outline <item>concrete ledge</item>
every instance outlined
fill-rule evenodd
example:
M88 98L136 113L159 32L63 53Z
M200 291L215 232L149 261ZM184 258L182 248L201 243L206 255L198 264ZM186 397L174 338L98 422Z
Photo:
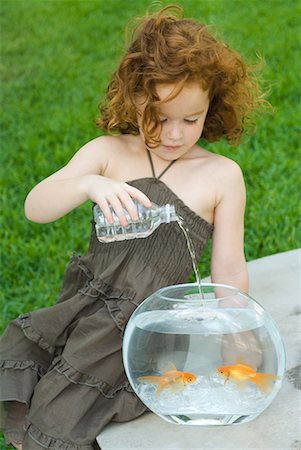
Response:
M217 450L228 449L264 449L301 450L301 362L300 358L301 328L301 250L294 250L258 259L248 263L250 278L250 295L260 303L272 316L276 322L283 338L287 354L286 375L282 388L273 402L258 418L251 422L235 426L202 428L169 424L152 413L147 413L133 421L125 423L110 423L96 439L103 450L190 450L194 449L203 450L212 449Z

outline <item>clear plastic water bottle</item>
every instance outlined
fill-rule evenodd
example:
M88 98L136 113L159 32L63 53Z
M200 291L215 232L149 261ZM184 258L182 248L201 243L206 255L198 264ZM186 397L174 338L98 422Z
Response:
M94 216L96 233L97 237L100 242L109 243L109 242L127 240L137 238L144 238L148 236L162 223L167 223L178 220L177 218L174 205L166 204L162 206L159 206L153 203L151 207L147 208L142 204L134 200L135 205L138 213L138 221L133 222L128 212L125 209L125 214L128 222L128 226L121 226L119 220L112 207L110 207L114 221L113 225L109 223L98 204L94 206Z

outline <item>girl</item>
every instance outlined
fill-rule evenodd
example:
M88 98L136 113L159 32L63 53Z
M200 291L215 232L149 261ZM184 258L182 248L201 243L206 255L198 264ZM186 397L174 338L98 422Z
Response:
M210 34L206 26L182 17L182 10L178 7L165 7L155 15L146 17L136 29L132 41L111 80L98 124L108 135L96 138L82 147L67 165L38 184L28 195L25 202L25 214L30 221L47 223L58 219L87 200L99 205L109 222L113 221L110 206L115 211L122 225L127 226L126 209L133 220L138 219L134 199L149 207L153 201L159 204L172 203L188 225L198 257L209 239L213 237L211 272L212 281L236 286L244 291L248 291L248 278L244 254L243 231L245 192L243 177L239 166L231 160L209 152L197 144L201 136L208 141L216 141L224 137L232 144L239 142L251 113L260 103L258 86L251 70L236 52ZM147 409L134 394L125 376L121 357L122 337L125 326L134 309L148 296L163 286L185 282L191 270L191 261L184 236L176 222L162 225L148 238L106 244L97 241L93 222L89 250L83 257L73 256L66 272L60 297L54 306L22 315L10 324L1 341L4 408L6 412L6 440L20 449L38 449L91 450L100 431L109 421L128 421L140 415Z

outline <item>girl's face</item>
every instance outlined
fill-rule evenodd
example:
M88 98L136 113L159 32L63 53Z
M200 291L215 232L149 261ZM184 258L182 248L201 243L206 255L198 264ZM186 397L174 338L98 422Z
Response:
M162 126L162 130L160 136L161 142L159 146L151 151L163 159L168 160L173 160L182 156L186 153L194 146L201 136L209 106L209 102L208 91L204 91L198 83L187 83L179 94L173 99L162 104L159 111ZM166 99L172 92L175 86L170 84L161 84L157 86L157 92L161 100ZM140 127L140 133L144 140L142 129Z

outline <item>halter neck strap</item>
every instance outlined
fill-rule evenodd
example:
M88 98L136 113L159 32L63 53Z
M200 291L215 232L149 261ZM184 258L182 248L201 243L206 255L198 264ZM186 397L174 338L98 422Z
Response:
M153 161L151 156L151 152L147 149L147 153L149 158L151 168L153 177L159 179L165 174L165 172L178 160L172 160L168 165L161 173L158 177L157 177L155 173Z

